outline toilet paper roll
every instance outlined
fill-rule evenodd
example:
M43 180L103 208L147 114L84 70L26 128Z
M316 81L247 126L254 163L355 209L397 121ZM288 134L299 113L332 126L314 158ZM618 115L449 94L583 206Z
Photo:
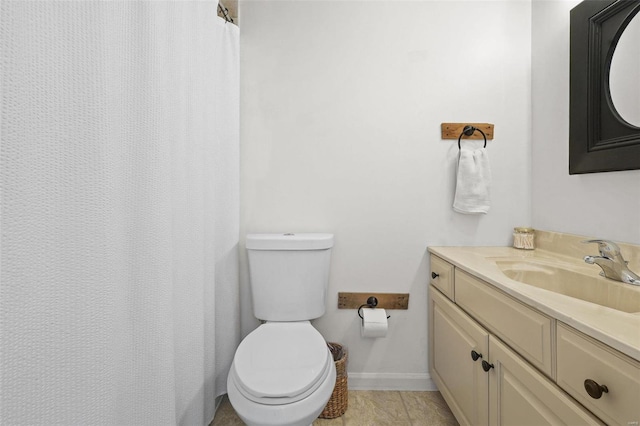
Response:
M386 337L388 326L387 314L385 309L373 308L362 308L362 313L363 319L361 325L361 333L362 337L378 338L379 337Z

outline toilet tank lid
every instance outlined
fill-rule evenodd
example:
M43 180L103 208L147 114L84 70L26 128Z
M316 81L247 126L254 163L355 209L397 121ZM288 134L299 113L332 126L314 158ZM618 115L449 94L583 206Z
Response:
M248 234L246 238L246 248L250 250L317 250L328 249L333 246L333 234L325 233L287 233L283 234Z

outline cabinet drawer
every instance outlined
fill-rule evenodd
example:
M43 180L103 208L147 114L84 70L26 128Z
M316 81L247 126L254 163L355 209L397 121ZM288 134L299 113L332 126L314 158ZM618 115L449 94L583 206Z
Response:
M431 278L430 280L431 284L437 288L451 300L454 300L454 266L442 259L434 255L430 255L431 271ZM433 274L437 274L434 278Z
M455 269L455 291L456 303L533 365L550 377L554 379L554 369L552 353L552 319L528 307L460 269Z
M640 363L572 329L564 324L558 323L557 338L557 383L577 400L608 424L637 425L640 420ZM584 381L590 379L601 385L605 385L609 391L596 400L586 392Z

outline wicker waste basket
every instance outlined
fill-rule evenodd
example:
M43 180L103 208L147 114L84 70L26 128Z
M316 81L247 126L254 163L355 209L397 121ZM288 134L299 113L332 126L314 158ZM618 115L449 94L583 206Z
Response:
M347 351L341 344L327 342L327 345L333 356L336 370L336 383L332 394L323 411L318 418L331 419L342 416L345 412L347 408L348 402L347 372L346 368L347 358Z

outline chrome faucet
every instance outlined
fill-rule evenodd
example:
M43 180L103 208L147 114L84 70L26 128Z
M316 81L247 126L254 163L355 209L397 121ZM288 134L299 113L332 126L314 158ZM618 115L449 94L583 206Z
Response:
M640 276L629 270L627 266L628 262L624 260L619 247L614 242L606 240L587 240L582 243L597 243L600 256L585 256L584 261L589 264L595 264L601 267L602 270L601 275L607 278L635 285L640 285Z

